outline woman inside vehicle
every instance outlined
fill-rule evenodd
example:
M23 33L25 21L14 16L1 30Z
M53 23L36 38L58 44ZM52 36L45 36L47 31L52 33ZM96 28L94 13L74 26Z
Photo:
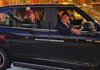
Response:
M16 16L10 11L8 11L8 15L13 19L18 22L26 24L36 24L37 26L37 28L42 28L42 26L40 22L36 17L36 15L34 11L29 7L26 8L26 13L28 17L29 18L23 19L21 18Z

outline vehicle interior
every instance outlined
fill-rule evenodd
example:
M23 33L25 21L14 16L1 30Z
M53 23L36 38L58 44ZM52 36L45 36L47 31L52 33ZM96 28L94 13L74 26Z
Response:
M69 15L69 20L73 22L73 27L83 31L92 31L91 29L89 29L89 27L91 25L91 27L93 30L96 30L94 23L91 22L91 21L88 21L89 20L83 17L79 12L77 12L77 10L74 9L67 9L65 10L65 8L64 9L62 8L62 9L58 9L58 17L61 17L61 15L63 11L65 11L68 12ZM83 30L81 26L83 26L84 29ZM58 19L57 21L59 21ZM58 18L59 19L59 18Z
M62 12L65 11L69 13L70 21L73 21L73 27L74 27L83 31L94 31L92 30L96 31L96 27L95 27L94 23L90 22L92 21L89 22L89 20L85 18L73 8L69 9L71 8L62 7L64 8L52 8L51 12L50 10L49 12L50 9L42 7L37 8L33 7L32 9L36 14L36 18L40 21L42 25L42 29L46 29L50 28L51 29L55 29L56 26L58 21L60 20ZM16 27L33 28L37 29L35 25L33 24L28 24L30 23L24 24L17 22L8 16L7 13L0 13L0 26L5 26ZM23 11L27 12L26 11L26 8L18 8L13 11L14 15L15 15L20 18L22 19L26 19L28 17L25 12L24 14ZM84 29L81 29L81 25L83 25L83 23L84 25ZM89 28L90 24L92 29L93 30L89 29ZM52 15L50 15L51 13ZM53 15L53 17L51 16ZM86 23L85 25L84 23L85 23Z

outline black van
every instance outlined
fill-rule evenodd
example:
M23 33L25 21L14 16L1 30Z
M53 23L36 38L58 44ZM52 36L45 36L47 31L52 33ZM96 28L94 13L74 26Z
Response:
M15 66L28 67L36 69L53 70L57 70L74 69L78 69L83 70L81 69L88 70L99 70L100 68L100 15L91 8L84 6L79 6L71 4L66 4L68 5L62 4L35 4L31 5L12 5L1 7L0 8L0 70L3 70L9 67L11 67L10 66L12 62ZM81 30L81 34L79 35L73 34L73 33L65 35L58 33L58 32L55 28L57 24L58 20L58 14L60 17L63 11L67 11L70 15L70 19L76 21L73 23L74 27L75 27L79 29L83 19L84 21L85 19L85 23L88 24L88 25L87 29L83 30ZM30 7L35 11L36 15L36 16L40 21L42 25L42 28L37 28L35 27L31 24L24 24L17 22L8 16L8 12L9 10L13 12L16 16L23 18L27 18L25 11L26 7ZM92 28L93 29L89 28L89 24L92 24ZM73 14L74 16L74 17L72 16Z

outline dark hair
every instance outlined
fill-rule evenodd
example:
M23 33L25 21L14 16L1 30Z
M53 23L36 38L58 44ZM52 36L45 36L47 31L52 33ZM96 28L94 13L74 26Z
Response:
M61 16L67 15L68 16L69 16L68 12L64 11Z

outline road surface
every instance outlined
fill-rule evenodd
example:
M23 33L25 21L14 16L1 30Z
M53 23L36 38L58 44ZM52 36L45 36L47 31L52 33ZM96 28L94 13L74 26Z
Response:
M12 67L6 70L36 70L34 69L25 68L21 67L17 67L13 66L13 64L10 66Z
M37 69L32 69L20 67L17 67L13 66L13 64L10 66L12 67L6 70L35 70ZM65 69L68 70L73 70L71 69Z

